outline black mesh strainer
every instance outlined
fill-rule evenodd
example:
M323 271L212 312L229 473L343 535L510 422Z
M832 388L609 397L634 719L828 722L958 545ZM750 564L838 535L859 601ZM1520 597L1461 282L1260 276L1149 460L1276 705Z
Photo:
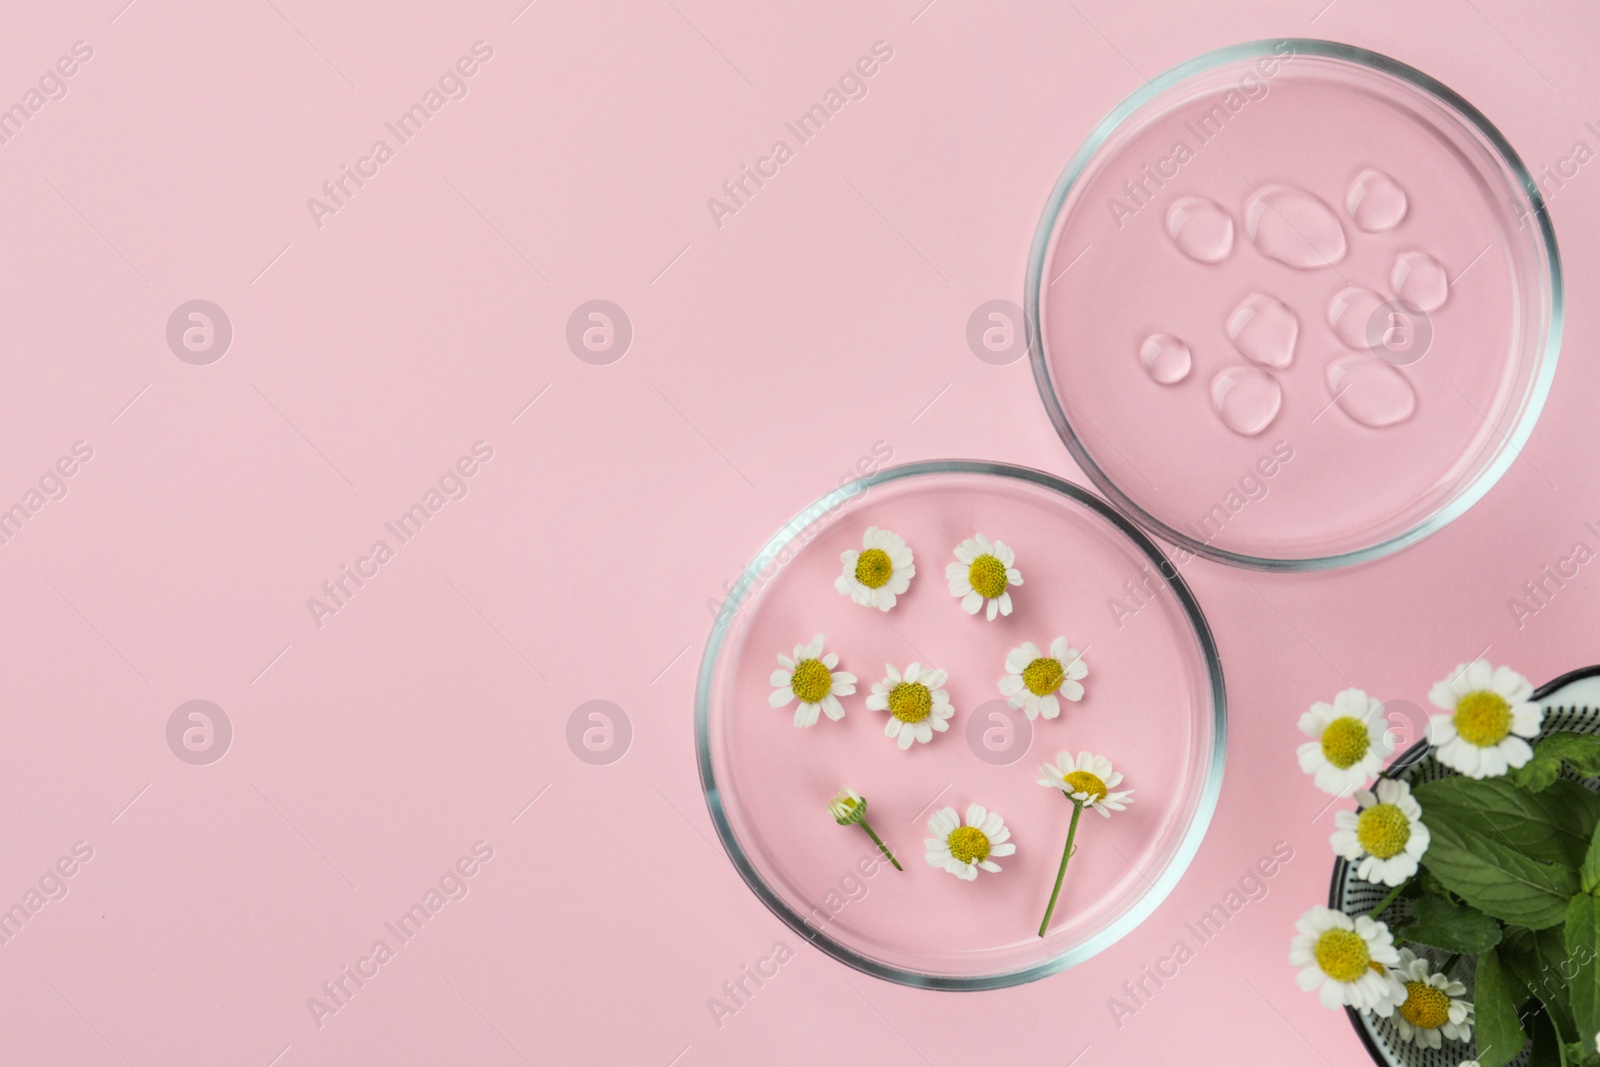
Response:
M1346 1007L1351 1022L1375 1062L1386 1067L1457 1067L1462 1061L1477 1058L1475 1043L1445 1040L1441 1049L1427 1049L1402 1038L1392 1019L1362 1014ZM1541 738L1560 731L1600 735L1600 665L1567 673L1537 690L1532 697L1546 708ZM1379 904L1390 891L1386 886L1372 884L1355 876L1353 865L1339 858L1334 866L1328 906L1352 916L1363 915ZM1411 747L1384 772L1384 777L1402 780L1413 786L1456 774L1439 764L1426 740ZM1411 903L1401 898L1377 916L1393 930L1410 919ZM1474 994L1471 961L1464 961L1452 975L1466 984L1468 1000ZM1448 956L1442 952L1411 945L1414 952L1429 959L1434 966L1442 966ZM1600 792L1600 779L1579 779L1563 768L1563 776L1579 782L1592 791ZM1530 1052L1526 1047L1510 1067L1525 1067Z

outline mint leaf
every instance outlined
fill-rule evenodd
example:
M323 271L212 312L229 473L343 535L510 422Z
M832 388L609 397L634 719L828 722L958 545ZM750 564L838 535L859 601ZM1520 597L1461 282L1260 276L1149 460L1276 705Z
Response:
M1535 747L1535 756L1560 758L1581 776L1586 778L1600 776L1600 736L1568 732L1550 734Z
M1600 1067L1600 1052L1599 1054L1593 1041L1568 1043L1564 1046L1565 1058L1565 1067Z
M1433 947L1448 953L1474 955L1494 948L1502 940L1502 930L1499 921L1473 908L1455 905L1439 897L1422 897L1413 906L1410 924L1396 931L1396 939Z
M1586 778L1600 776L1600 736L1562 732L1550 735L1534 747L1534 758L1522 768L1512 772L1510 776L1516 784L1533 792L1541 792L1556 780L1564 762L1581 776Z
M1432 841L1421 862L1453 893L1477 910L1512 924L1536 930L1556 925L1565 920L1568 902L1579 890L1578 876L1573 867L1537 862L1497 832L1492 837L1470 829L1463 830L1454 822L1435 820L1430 826Z
M1511 771L1509 776L1515 784L1533 793L1540 793L1559 780L1562 764L1559 758L1542 757L1536 756L1521 768Z
M1475 980L1475 1003L1477 1057L1482 1067L1505 1067L1518 1055L1527 1039L1512 994L1512 984L1495 950L1491 950L1478 957Z
M1600 826L1597 827L1591 839L1589 848L1580 869L1580 878L1581 886L1584 892L1593 895L1600 886Z
M1508 972L1526 986L1529 995L1537 998L1549 1013L1560 1034L1567 1040L1574 1040L1580 1035L1574 1023L1567 981L1572 971L1567 955L1563 928L1558 926L1536 932L1528 930L1508 930L1499 949L1501 960Z
M1580 1035L1600 1033L1600 957L1600 905L1600 899L1584 893L1572 898L1567 915L1564 941L1567 958L1564 962L1562 976L1568 979L1572 1012Z
M1423 809L1423 821L1432 832L1447 822L1463 833L1481 836L1524 853L1531 860L1561 864L1575 868L1581 864L1600 816L1600 797L1570 782L1557 782L1544 792L1531 794L1504 777L1482 780L1454 777L1424 783L1413 791Z

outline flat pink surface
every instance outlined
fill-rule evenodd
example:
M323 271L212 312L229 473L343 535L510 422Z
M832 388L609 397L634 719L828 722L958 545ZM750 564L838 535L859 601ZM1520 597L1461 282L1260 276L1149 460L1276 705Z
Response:
M1596 178L1598 72L1590 54L1600 16L1582 4L1306 2L855 5L773 9L685 0L614 5L512 0L439 7L116 0L11 13L0 41L0 100L38 106L0 148L7 388L0 393L0 502L35 508L0 548L5 739L0 751L0 900L40 903L0 951L7 1062L98 1064L936 1063L1236 1063L1242 1051L1291 1065L1366 1063L1349 1025L1295 989L1285 955L1294 917L1326 895L1332 813L1294 765L1297 715L1349 683L1414 704L1455 663L1482 653L1540 680L1597 658L1592 567L1561 562L1600 537L1593 434ZM696 778L691 725L694 678L716 599L773 530L866 459L997 458L1081 479L1047 422L1025 363L982 363L965 344L967 317L985 300L1020 300L1028 242L1059 168L1102 115L1148 77L1209 48L1276 34L1341 38L1418 65L1474 101L1548 181L1567 274L1569 319L1555 390L1528 448L1486 499L1447 530L1399 556L1351 571L1286 577L1186 566L1222 647L1232 709L1229 771L1213 830L1173 896L1120 945L1070 972L1008 992L936 995L866 979L805 946L749 893L715 842ZM199 298L224 308L234 333L225 357L204 367L176 359L165 334L175 308ZM568 349L568 317L595 298L626 309L633 341L620 361L594 366ZM173 709L199 698L224 708L234 733L222 760L194 766L168 746ZM599 698L625 710L632 746L609 766L581 761L567 743L573 710ZM805 144L786 129L882 42L871 79ZM706 208L746 165L769 175L733 215ZM708 1005L751 967L777 973L720 1017ZM433 89L438 109L403 142L387 129ZM1229 899L1245 903L1203 944L1188 925ZM403 542L384 525L433 499L427 526ZM1250 898L1229 895L1276 847L1280 861ZM1193 952L1159 988L1148 977L1182 940ZM342 579L338 608L315 621L306 601ZM388 929L418 903L430 918L403 941ZM306 207L343 179L336 211ZM339 981L338 1011L307 1007Z

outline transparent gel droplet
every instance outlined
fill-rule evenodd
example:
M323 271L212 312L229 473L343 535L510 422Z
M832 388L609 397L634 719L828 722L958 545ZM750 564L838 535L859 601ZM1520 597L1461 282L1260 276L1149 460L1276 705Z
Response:
M1139 351L1141 361L1146 371L1153 380L1162 384L1172 384L1182 381L1189 375L1192 365L1192 355L1187 343L1176 337L1168 334L1158 333L1147 337Z
M1309 270L1332 266L1343 259L1348 248L1343 229L1335 213L1314 195L1294 187L1279 185L1262 186L1246 203L1245 216L1247 233L1262 254L1296 269Z
M1326 384L1339 407L1354 420L1369 427L1384 428L1403 422L1415 412L1417 401L1415 391L1403 373L1388 364L1368 354L1355 354L1340 357L1329 363L1326 369Z
M1381 336L1372 336L1374 316L1385 303L1384 298L1372 291L1357 287L1343 289L1333 297L1328 306L1327 315L1329 323L1337 337L1350 348L1371 349L1381 342Z
M1191 259L1208 264L1220 262L1229 255L1233 247L1234 227L1232 218L1225 208L1205 198L1186 197L1176 200L1170 207L1167 216L1167 230L1177 248Z
M1211 397L1215 411L1226 426L1240 435L1253 436L1260 433L1270 425L1281 407L1282 391L1276 379L1266 371L1254 367L1242 366L1225 369L1214 378L1211 387Z
M1273 367L1286 367L1292 362L1300 325L1296 314L1282 302L1271 296L1257 292L1246 297L1226 320L1226 331L1238 350L1254 362Z
M1414 305L1422 310L1431 312L1444 304L1449 294L1449 281L1447 272L1439 261L1425 252L1415 251L1401 254L1397 259L1391 274L1391 281L1397 297Z
M1405 192L1393 178L1383 172L1369 169L1358 175L1349 188L1346 199L1347 210L1358 227L1367 232L1376 233L1391 230L1403 220L1409 206Z

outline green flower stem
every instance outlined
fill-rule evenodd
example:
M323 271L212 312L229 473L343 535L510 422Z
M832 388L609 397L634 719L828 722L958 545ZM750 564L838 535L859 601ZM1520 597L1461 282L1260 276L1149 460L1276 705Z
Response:
M859 824L897 870L903 871L904 869L892 853L863 818Z
M1039 937L1043 938L1046 934L1055 908L1070 858L1074 852L1074 842L1083 806L1081 801L1073 800L1074 808L1068 835L1052 893L1039 930Z
M1394 888L1376 907L1367 913L1369 918L1376 918L1394 902L1409 885L1409 880Z

